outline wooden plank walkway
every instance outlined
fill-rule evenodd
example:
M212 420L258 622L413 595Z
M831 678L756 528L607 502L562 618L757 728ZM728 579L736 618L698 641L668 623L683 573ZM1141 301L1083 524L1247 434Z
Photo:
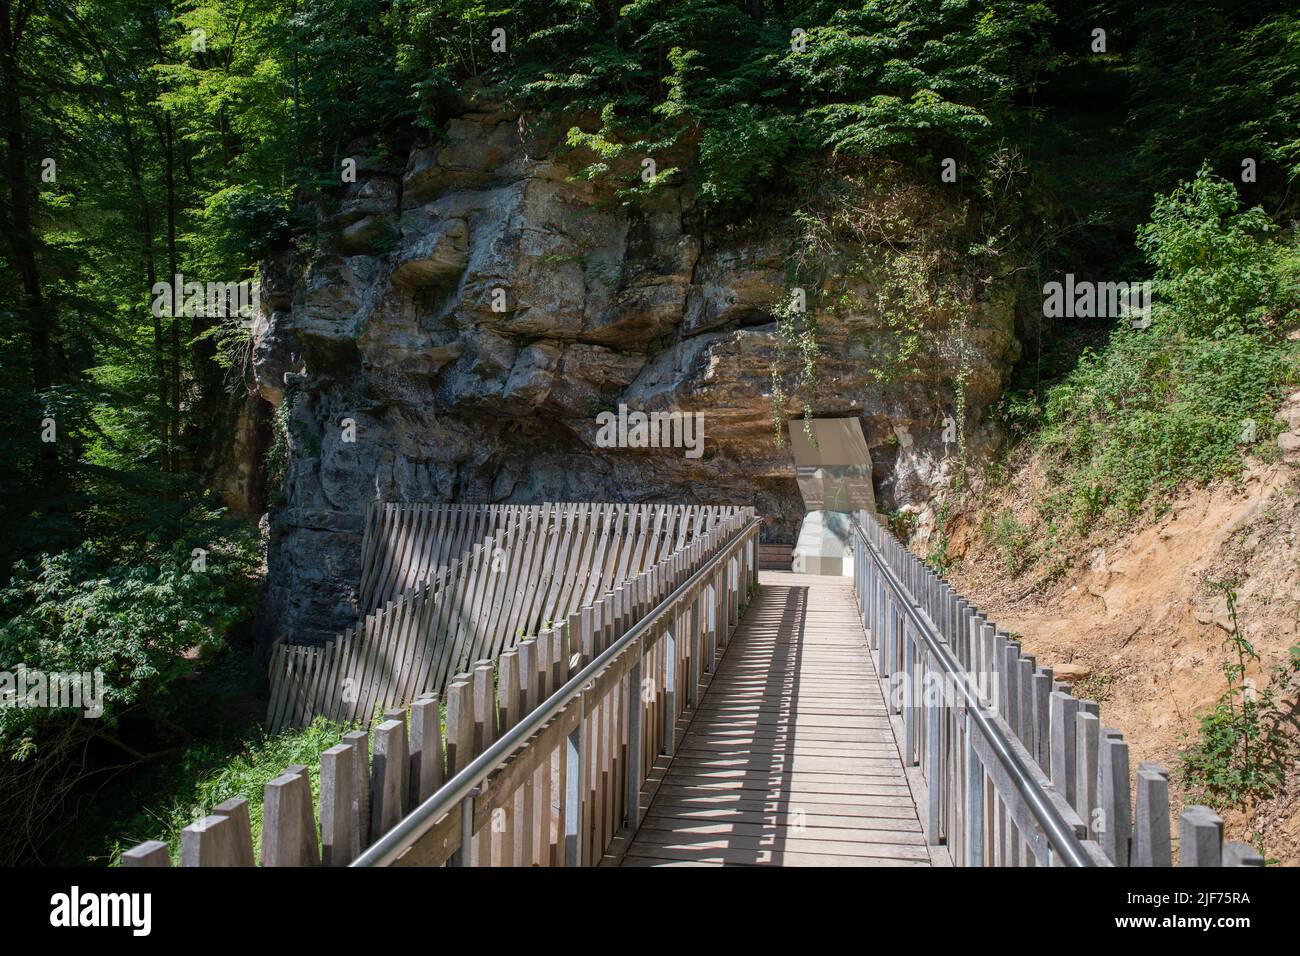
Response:
M699 865L872 866L929 866L931 861L853 597L851 580L760 570L761 589L731 641L675 756L663 771L640 828L621 859L624 866Z

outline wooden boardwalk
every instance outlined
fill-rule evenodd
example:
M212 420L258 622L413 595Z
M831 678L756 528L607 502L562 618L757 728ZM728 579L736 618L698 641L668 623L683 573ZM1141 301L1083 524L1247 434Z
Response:
M674 758L651 780L652 795L639 830L621 858L624 866L692 865L929 866L931 862L853 596L851 580L761 570L758 598L741 620Z

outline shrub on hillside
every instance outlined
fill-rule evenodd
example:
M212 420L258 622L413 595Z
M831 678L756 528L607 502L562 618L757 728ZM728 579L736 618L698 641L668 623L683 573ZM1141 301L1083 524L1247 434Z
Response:
M65 799L94 768L89 748L96 743L130 765L152 759L123 731L128 715L134 727L169 727L181 698L180 681L196 670L197 658L223 641L230 626L250 615L257 588L258 544L254 531L224 524L208 513L193 525L194 539L165 546L155 542L92 541L15 566L13 577L0 594L0 670L9 675L8 696L0 716L0 864L30 859L38 850L49 825L59 817ZM79 707L55 707L48 690L37 693L32 673L77 675L102 673L102 682L92 679ZM103 686L100 715L89 699ZM30 674L16 687L19 664Z
M1139 231L1139 245L1154 268L1152 320L1147 328L1118 327L1102 352L1086 351L1074 372L1046 394L1040 443L1051 453L1054 484L1061 489L1046 502L1049 516L1069 516L1081 532L1105 515L1120 516L1140 513L1157 494L1170 492L1185 482L1203 482L1238 472L1244 448L1275 436L1278 426L1273 417L1285 386L1296 380L1296 350L1285 334L1296 322L1300 253L1293 238L1275 239L1276 228L1259 208L1239 212L1236 187L1204 169L1192 180L1156 201L1151 222Z

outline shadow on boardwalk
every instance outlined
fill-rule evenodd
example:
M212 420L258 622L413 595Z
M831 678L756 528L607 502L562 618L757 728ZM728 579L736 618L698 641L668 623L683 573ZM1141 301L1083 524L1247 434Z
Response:
M623 860L625 866L667 865L926 866L930 861L848 580L764 571L755 605L746 612Z

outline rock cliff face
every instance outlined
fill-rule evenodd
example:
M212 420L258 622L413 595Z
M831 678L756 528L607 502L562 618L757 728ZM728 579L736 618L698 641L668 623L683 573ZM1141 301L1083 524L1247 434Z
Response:
M787 244L761 231L705 233L689 190L668 188L636 208L612 202L606 188L572 179L581 158L534 134L527 116L486 107L452 120L437 145L414 149L401 170L358 157L358 174L337 210L323 217L319 249L292 252L266 264L254 359L258 391L287 424L288 463L283 490L272 499L268 587L259 620L263 641L282 634L308 641L329 637L354 620L362 513L374 499L483 502L566 500L713 502L752 505L769 520L764 540L791 541L803 512L788 450L773 443L771 379L779 338L770 308L787 294ZM878 501L887 509L925 500L948 473L953 445L942 420L953 413L954 358L880 383L879 315L843 307L819 317L821 354L816 414L859 417L872 450ZM968 450L991 441L981 421L1018 353L1010 293L996 291L959 305L973 321L966 339L966 433ZM624 404L631 410L704 412L704 456L689 459L681 448L607 448L597 445L597 414Z

